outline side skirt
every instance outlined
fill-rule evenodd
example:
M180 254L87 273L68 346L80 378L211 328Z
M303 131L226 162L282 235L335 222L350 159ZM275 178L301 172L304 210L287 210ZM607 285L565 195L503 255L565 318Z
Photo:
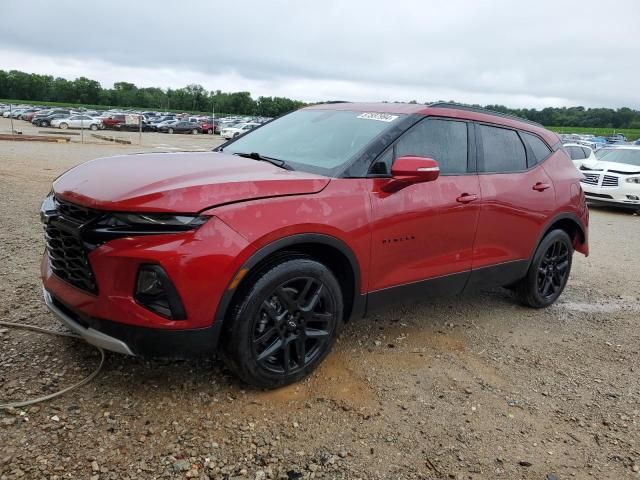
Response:
M526 275L529 265L529 260L517 260L480 268L473 270L391 287L371 292L367 295L367 305L366 310L367 314L384 307L406 302L410 303L430 298L455 295L465 292L509 285L521 279Z
M472 270L468 281L464 289L465 292L489 288L499 287L509 285L521 279L526 276L530 264L529 260L517 260L479 268Z

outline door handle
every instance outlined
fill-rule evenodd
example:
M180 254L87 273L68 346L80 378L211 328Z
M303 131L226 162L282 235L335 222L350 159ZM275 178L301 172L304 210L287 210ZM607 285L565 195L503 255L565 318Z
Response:
M464 204L469 203L478 199L478 196L474 194L463 193L463 194L456 198L456 201Z
M541 192L551 187L551 185L547 183L539 182L538 182L531 188L534 190Z

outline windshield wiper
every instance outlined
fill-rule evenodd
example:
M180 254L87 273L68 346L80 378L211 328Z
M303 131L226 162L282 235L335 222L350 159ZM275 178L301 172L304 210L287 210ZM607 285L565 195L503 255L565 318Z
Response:
M237 152L232 154L235 155L260 161L265 161L270 163L281 168L289 170L293 170L294 169L283 160L265 156L259 154L259 153L255 152L247 153Z

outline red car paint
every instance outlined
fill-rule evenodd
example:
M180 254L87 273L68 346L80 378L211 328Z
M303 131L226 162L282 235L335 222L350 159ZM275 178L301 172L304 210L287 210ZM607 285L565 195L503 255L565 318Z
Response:
M366 301L367 296L394 287L485 267L530 259L543 233L555 222L570 217L579 231L574 240L575 249L588 255L588 215L576 170L561 148L544 161L526 172L499 174L475 174L442 176L433 182L414 184L395 191L387 191L392 178L331 178L303 172L284 170L268 163L219 153L137 154L97 160L78 166L56 180L52 188L58 199L97 210L116 212L201 213L212 218L197 230L181 233L121 238L104 243L87 255L100 289L96 296L83 291L53 275L46 254L41 265L44 288L71 309L89 317L110 320L120 324L174 330L210 327L225 314L224 294L236 288L254 254L282 240L305 234L323 235L341 243L357 263L356 296ZM511 127L536 134L552 147L560 142L556 134L516 119L461 109L395 104L355 104L343 103L309 108L412 114L484 122ZM169 320L138 304L133 296L136 273L141 264L160 264L174 283L186 310L185 320Z

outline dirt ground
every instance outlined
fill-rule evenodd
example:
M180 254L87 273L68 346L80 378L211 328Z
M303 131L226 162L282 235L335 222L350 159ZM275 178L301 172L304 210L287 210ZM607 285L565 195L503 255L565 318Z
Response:
M51 479L241 478L482 479L613 479L640 478L640 274L640 217L619 210L591 209L591 257L576 255L569 285L557 304L541 312L518 306L508 291L499 289L422 304L410 304L348 324L333 352L315 374L300 384L270 392L255 391L237 382L217 360L145 361L109 353L102 373L91 383L57 399L28 408L0 412L0 479ZM144 150L211 148L217 141L210 137L146 134L143 146L52 144L0 142L0 319L62 329L43 303L38 273L43 244L38 207L54 178L68 168L95 157ZM39 396L76 382L96 368L100 355L89 346L76 340L0 328L0 402Z

